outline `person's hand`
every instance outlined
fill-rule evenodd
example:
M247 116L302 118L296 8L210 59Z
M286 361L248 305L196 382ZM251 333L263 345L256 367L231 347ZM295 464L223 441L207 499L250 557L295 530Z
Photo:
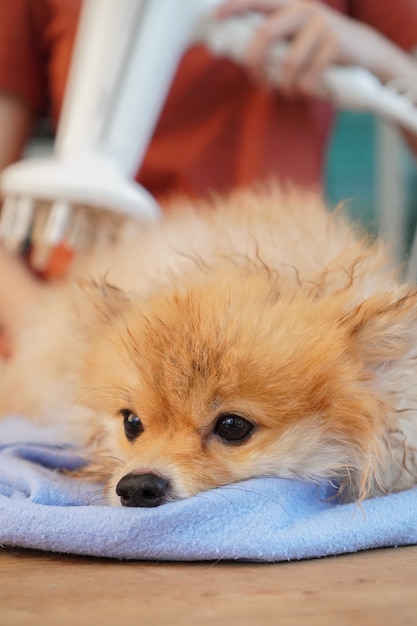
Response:
M270 47L277 42L285 41L289 42L288 52L279 69L281 87L288 93L301 92L309 94L319 94L321 75L326 68L333 64L346 65L356 65L368 69L385 82L397 77L412 76L417 77L417 66L411 57L397 47L372 28L348 17L314 0L228 0L216 10L218 17L223 18L249 11L256 11L265 14L265 22L255 33L248 49L245 61L250 70L257 76L265 76L265 61Z

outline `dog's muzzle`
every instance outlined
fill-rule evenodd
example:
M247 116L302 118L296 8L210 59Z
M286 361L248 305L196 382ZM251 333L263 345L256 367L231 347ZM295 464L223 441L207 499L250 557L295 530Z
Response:
M116 493L120 498L122 506L131 507L155 507L165 503L169 485L169 482L160 476L151 473L141 474L130 473L124 476L118 483L116 487Z

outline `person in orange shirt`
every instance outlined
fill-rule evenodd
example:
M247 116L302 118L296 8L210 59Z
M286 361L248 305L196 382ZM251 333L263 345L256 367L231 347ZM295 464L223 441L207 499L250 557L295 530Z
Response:
M201 45L190 48L183 57L149 148L137 178L148 190L159 198L179 189L193 195L203 195L212 188L219 190L248 185L255 180L273 175L306 186L321 184L327 145L332 126L332 106L311 96L321 71L330 63L358 64L373 71L385 82L399 76L415 81L416 65L408 53L417 46L417 3L409 0L398 0L394 3L374 0L244 0L229 0L218 11L223 16L247 9L263 10L267 18L265 26L255 38L248 54L249 68L261 65L264 50L272 40L291 38L290 54L284 66L287 70L283 89L271 89L253 79L253 72L224 59L215 58ZM81 0L16 0L0 3L0 92L15 123L11 125L4 110L0 114L0 168L18 157L27 137L32 120L41 113L50 114L55 126L58 121L78 18Z
M161 201L171 193L180 191L193 196L202 195L213 189L222 191L273 176L306 187L321 185L327 143L331 132L333 113L331 105L315 98L314 94L321 72L331 63L360 65L373 71L384 83L399 77L417 85L417 65L410 53L417 45L417 1L399 0L394 3L374 0L229 0L217 10L220 18L249 9L259 10L267 16L264 27L256 34L248 51L245 68L225 59L215 58L201 45L191 47L182 59L145 158L136 179ZM14 0L0 4L0 169L19 157L30 133L33 121L41 113L48 113L56 126L58 121L78 18L81 0ZM7 328L17 307L25 306L36 294L37 285L14 261L0 251L0 324ZM283 68L283 87L274 90L262 83L262 60L268 47L283 38L289 39L289 53Z

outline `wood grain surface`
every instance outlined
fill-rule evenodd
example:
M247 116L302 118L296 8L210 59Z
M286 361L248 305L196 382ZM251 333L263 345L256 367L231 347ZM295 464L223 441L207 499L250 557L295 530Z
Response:
M6 549L0 550L0 626L33 625L48 626L85 625L181 625L246 626L250 625L317 626L417 626L417 546L372 551L323 559L275 564L221 563L173 563L121 562Z

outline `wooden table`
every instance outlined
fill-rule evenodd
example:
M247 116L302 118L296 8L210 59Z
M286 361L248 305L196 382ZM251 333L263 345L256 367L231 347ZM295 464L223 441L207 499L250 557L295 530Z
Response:
M267 625L298 626L304 624L311 626L417 626L417 546L403 548L379 550L309 561L272 564L220 563L179 563L120 562L4 549L0 551L0 626L32 625L47 626L85 625L116 626L202 625L227 626Z

